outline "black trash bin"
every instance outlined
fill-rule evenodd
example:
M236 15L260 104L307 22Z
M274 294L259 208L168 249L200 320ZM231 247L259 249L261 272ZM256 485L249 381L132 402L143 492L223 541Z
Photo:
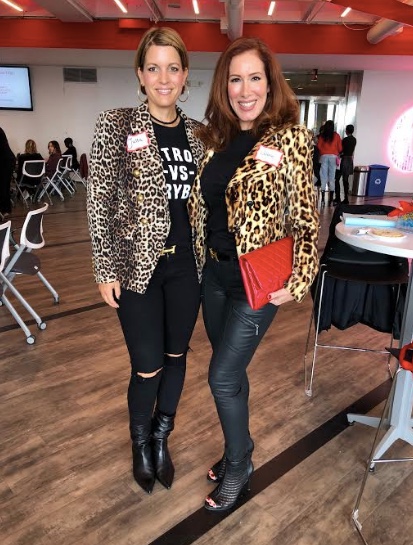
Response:
M369 171L369 166L355 166L354 171L353 182L351 190L351 194L355 196L364 196L366 191L367 179Z
M384 165L374 164L369 166L369 173L367 179L366 196L383 196L384 194L388 171L389 167Z

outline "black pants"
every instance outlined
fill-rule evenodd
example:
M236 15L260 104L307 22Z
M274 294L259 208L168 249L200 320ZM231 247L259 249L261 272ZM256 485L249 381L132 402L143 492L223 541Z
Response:
M162 368L165 353L180 354L187 351L189 341L193 331L200 305L200 286L198 282L193 254L191 248L185 248L175 254L168 254L161 257L156 267L145 294L140 294L122 288L119 304L118 314L129 353L133 372L150 373Z
M119 303L118 314L130 357L132 377L139 373L151 373L164 368L165 354L186 354L200 306L200 286L198 281L192 248L178 248L177 253L161 256L145 294L139 294L122 288ZM181 381L171 380L172 389L183 388L183 377ZM144 395L143 388L150 388L143 382L138 393L137 387L133 389L136 395ZM164 392L171 386L164 383L168 374L164 373L161 385ZM180 392L170 391L170 395L178 404ZM133 400L129 400L129 406L133 405ZM154 403L148 397L148 403Z
M10 213L11 209L10 188L11 184L14 165L14 162L6 162L3 164L1 164L0 173L0 213Z
M249 411L248 407L249 385L247 374L247 368L260 342L271 323L277 311L276 305L268 304L258 311L252 310L247 301L242 281L238 260L216 262L209 256L204 272L202 295L203 316L208 336L213 349L213 353L209 370L209 383L214 397L224 436L226 457L232 461L238 461L245 457L248 448L249 436Z
M336 199L340 202L340 182L341 176L343 179L344 198L348 200L349 194L349 178L350 174L353 174L353 161L352 157L346 156L342 158L341 164L341 168L336 171L335 182L335 191Z

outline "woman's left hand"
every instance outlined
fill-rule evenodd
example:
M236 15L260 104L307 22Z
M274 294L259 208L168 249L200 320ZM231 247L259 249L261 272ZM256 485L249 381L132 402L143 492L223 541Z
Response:
M269 302L277 306L278 306L284 303L289 302L294 300L293 296L284 288L281 289L268 295Z

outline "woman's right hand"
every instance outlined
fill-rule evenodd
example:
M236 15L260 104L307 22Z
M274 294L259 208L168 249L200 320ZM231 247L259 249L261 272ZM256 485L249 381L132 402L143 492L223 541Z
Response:
M103 299L108 305L114 308L119 308L119 305L115 299L119 300L121 292L120 285L119 281L115 281L110 283L99 283L98 288Z

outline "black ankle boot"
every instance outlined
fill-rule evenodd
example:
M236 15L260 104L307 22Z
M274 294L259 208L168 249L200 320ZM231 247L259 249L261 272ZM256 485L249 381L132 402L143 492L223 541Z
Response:
M325 191L321 191L321 198L320 205L322 209L325 205Z
M332 206L333 205L334 197L334 193L333 191L329 191L329 206Z
M131 419L130 429L132 441L133 475L136 481L143 490L149 494L152 492L155 481L155 472L153 462L151 442L150 431L150 422L146 425L135 425Z
M224 476L226 467L226 460L227 462L226 456L224 451L222 458L218 461L208 470L207 479L211 482L217 483L221 482ZM249 437L248 451L247 452L250 458L254 450L254 443L251 437Z
M156 476L159 481L165 488L170 489L172 485L175 470L171 458L168 448L167 441L170 433L174 428L174 422L175 416L168 416L156 410L155 411L152 423L152 434L153 456Z
M230 509L235 506L237 502L244 494L250 490L250 477L253 472L253 465L249 454L243 460L236 462L226 460L226 470L222 481L206 499L204 505L207 510L214 511L225 511Z

